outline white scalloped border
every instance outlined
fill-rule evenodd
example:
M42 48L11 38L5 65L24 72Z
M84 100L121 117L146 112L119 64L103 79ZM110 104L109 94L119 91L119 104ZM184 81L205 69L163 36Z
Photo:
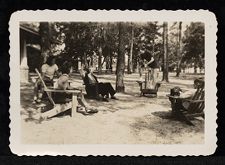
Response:
M216 45L217 41L217 22L214 13L207 10L176 10L178 11L164 10L159 11L155 10L146 11L142 10L135 11L133 10L89 10L85 11L73 10L38 10L34 11L30 10L23 10L12 13L9 24L10 40L10 48L9 52L10 56L10 80L11 84L10 89L10 134L10 147L12 152L20 156L25 155L34 156L41 155L65 155L70 156L74 155L81 156L89 156L87 155L100 156L104 155L107 156L113 155L128 156L153 156L176 156L180 155L184 156L191 155L209 155L214 153L217 146L217 140L216 133L217 125L216 121L217 117L217 90L216 83L217 73L216 69L217 65L216 57L217 53ZM83 144L57 145L26 145L20 143L20 137L21 133L20 128L20 111L18 110L20 106L20 93L19 50L19 21L85 21L83 22L92 21L100 22L109 21L160 21L200 21L205 23L205 30L206 34L205 41L205 67L207 65L205 78L206 98L205 113L206 111L205 122L205 144L185 145L181 144L167 145L163 144L159 145L146 144L142 145L121 145L99 144L87 145Z

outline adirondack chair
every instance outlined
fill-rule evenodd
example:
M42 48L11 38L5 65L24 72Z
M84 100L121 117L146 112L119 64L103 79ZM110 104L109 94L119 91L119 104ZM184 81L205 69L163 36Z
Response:
M97 98L98 97L98 93L95 85L87 84L89 83L85 82L84 78L85 76L83 70L83 69L80 70L80 74L81 76L83 81L83 85L85 85L85 88L87 95L88 98Z
M195 125L190 121L195 117L200 117L204 118L204 111L205 103L204 99L205 97L204 84L204 80L200 79L196 79L195 81L195 85L197 89L197 90L194 95L190 98L182 98L178 96L176 96L166 95L168 96L171 103L172 111L172 116L177 119L185 122L189 125ZM186 108L183 105L184 101L185 102L190 105Z
M140 96L143 96L150 95L154 97L157 97L157 93L159 88L161 84L160 83L156 83L155 86L155 88L153 89L149 89L147 85L148 81L149 83L150 77L150 72L148 71L149 72L145 72L145 80L143 81L136 81L138 84L140 88Z
M74 115L77 109L78 104L77 99L77 95L82 91L77 89L75 90L64 90L51 88L46 86L45 82L43 80L41 75L37 69L35 69L35 70L38 75L39 79L40 79L48 98L50 102L53 106L53 108L45 112L41 113L41 118L44 119L50 118L68 110L71 109L71 117L74 117ZM63 104L56 104L52 97L52 93L71 93L72 95L72 102L70 102Z

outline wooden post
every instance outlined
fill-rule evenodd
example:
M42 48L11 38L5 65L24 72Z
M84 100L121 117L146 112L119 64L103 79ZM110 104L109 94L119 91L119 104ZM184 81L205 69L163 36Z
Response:
M20 59L20 77L21 75L20 79L22 83L23 82L27 83L29 80L29 71L27 55L27 44L26 39L23 39L21 43L21 50L20 54L21 52Z
M75 114L77 109L78 103L77 98L77 94L75 93L73 93L72 98L72 106L71 113L71 117L75 117Z

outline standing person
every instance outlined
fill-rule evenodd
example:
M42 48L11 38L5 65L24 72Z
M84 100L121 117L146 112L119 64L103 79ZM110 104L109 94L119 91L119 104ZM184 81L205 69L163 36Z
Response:
M59 75L58 72L58 67L55 62L55 57L51 56L49 56L46 62L46 63L43 64L41 68L41 75L43 80L47 86L53 86L53 79L55 74ZM41 102L41 99L43 95L43 87L40 79L38 79L35 84L34 87L34 101L32 102L36 103L34 102L38 103Z
M145 52L145 47L143 44L140 48L138 55L138 61L139 75L139 81L143 81L143 77L142 77L145 70L146 70L145 65L145 58L144 60L143 55Z
M151 72L150 75L150 89L154 89L156 84L156 80L158 75L159 65L158 67L158 62L154 57L150 51L150 49L149 51L150 47L148 45L145 49L144 53L141 54L141 59L145 61L145 67L149 68Z
M139 59L138 57L138 62L139 76L139 81L143 81L143 80L142 76L145 68L144 61L144 60L141 56L143 52L144 54L143 50L139 51L141 52L140 55Z

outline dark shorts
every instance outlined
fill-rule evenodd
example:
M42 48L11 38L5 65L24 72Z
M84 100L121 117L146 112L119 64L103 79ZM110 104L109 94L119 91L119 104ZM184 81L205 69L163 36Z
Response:
M158 63L155 61L152 62L152 63L147 66L151 68L154 69L159 68Z
M53 86L54 82L53 84L53 79L47 78L49 77L44 77L43 80L46 86ZM36 85L37 85L37 90L42 90L43 86L43 85L40 79L36 80L38 81Z

